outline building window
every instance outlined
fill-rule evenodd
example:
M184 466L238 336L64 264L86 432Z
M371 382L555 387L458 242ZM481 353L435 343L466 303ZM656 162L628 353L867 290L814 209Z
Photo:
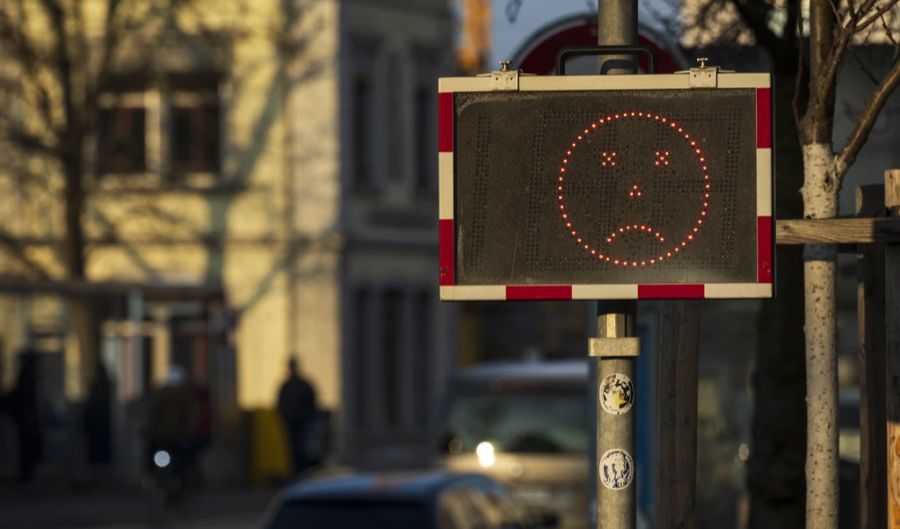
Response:
M433 349L431 337L434 331L434 305L432 293L427 289L422 289L415 292L414 303L414 312L415 324L413 328L413 334L414 393L412 397L414 405L414 418L416 426L424 430L428 425L428 419L431 409L431 359L435 353Z
M415 148L416 190L422 194L433 192L436 188L435 183L436 174L435 167L435 161L437 157L437 146L435 141L436 133L434 92L430 86L420 85L416 89L414 99L415 125L416 129L414 134Z
M176 76L171 81L171 154L172 168L177 174L190 173L218 173L220 169L220 107L218 91L219 80L218 76L205 74L204 75Z
M353 298L354 350L356 360L354 364L355 369L354 378L355 382L354 393L354 400L357 418L357 424L360 429L366 430L372 428L372 373L369 367L372 363L372 329L370 315L372 302L370 291L363 287L357 287L354 292Z
M404 180L404 170L406 155L406 149L403 141L404 125L404 119L403 82L400 56L396 53L390 53L387 57L386 63L387 79L386 102L387 115L392 122L391 126L386 127L386 178L391 182L400 182Z
M354 187L358 190L369 190L373 188L373 176L374 156L372 126L373 128L373 100L371 80L367 77L361 76L355 79L353 83L353 139Z
M143 105L143 93L105 96L98 114L97 129L97 170L98 174L123 173L138 173L146 171L146 110Z
M400 422L400 382L401 357L403 322L403 292L398 289L389 289L384 292L382 309L381 371L382 399L384 424L387 429L397 428Z

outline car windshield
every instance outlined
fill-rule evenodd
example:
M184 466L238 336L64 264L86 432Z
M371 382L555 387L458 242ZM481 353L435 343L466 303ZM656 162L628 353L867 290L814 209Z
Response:
M268 525L266 529L356 529L363 527L370 529L426 529L434 526L434 521L423 504L412 502L335 501L331 502L303 502L286 502Z
M452 454L475 452L481 443L490 443L492 451L514 453L586 453L589 447L588 416L588 403L585 395L575 392L563 392L549 393L543 391L539 393L468 394L458 396L451 402L445 429L441 438L439 449Z

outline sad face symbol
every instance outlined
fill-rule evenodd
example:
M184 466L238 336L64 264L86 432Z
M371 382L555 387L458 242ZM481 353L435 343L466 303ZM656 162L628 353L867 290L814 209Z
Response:
M713 187L707 158L696 139L679 123L657 113L630 111L601 116L578 133L566 147L555 179L557 204L564 229L579 248L601 264L629 268L652 266L677 257L700 236L709 215L710 194ZM584 192L585 183L597 178L606 179L604 190L613 189L614 196L604 198L602 206L587 202L578 194ZM646 140L663 138L662 146L628 150L629 156L624 156L608 138L624 136L634 145L647 145ZM672 200L678 202L666 213L665 220L654 223L650 205ZM612 221L596 222L598 207L606 208Z

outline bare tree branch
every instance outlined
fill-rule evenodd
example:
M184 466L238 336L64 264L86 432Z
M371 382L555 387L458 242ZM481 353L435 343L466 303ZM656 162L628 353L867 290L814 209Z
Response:
M882 17L886 13L890 11L898 2L898 0L890 0L878 8L870 15L865 11L863 12L863 16L869 15L855 25L853 33L858 33Z
M886 102L900 82L900 60L896 60L889 72L871 96L859 118L855 129L837 156L835 165L838 171L838 184L842 181L847 169L852 165L861 149L867 140L870 132Z
M0 245L6 249L8 254L14 258L32 272L42 279L50 278L50 274L42 265L35 261L27 254L26 249L19 239L2 229L0 229Z

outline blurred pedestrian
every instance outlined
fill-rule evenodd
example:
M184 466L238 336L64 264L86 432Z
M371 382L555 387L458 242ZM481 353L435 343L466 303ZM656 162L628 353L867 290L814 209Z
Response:
M3 399L3 406L12 418L15 425L19 456L18 479L19 483L26 483L32 480L35 467L41 462L43 449L43 441L38 406L39 397L38 388L38 374L37 355L34 350L27 348L19 352L19 372L14 386L10 393Z
M210 395L208 388L203 383L195 383L191 385L196 407L197 414L192 442L192 460L198 462L203 453L209 446L211 442L212 428L212 407ZM194 468L196 480L201 483L204 478L199 464Z
M142 432L145 439L146 463L150 472L153 468L153 456L159 451L166 451L179 460L179 467L189 469L193 467L194 442L197 425L198 407L194 390L189 382L187 373L181 366L173 365L169 370L162 386L156 389L150 394L145 411L142 428Z
M95 368L94 378L91 384L85 407L84 418L84 426L87 440L88 462L94 466L111 464L112 460L111 421L111 408L112 390L109 376L103 362L97 361Z
M281 386L278 397L278 410L284 423L290 445L295 474L299 474L309 468L313 463L308 448L316 414L316 398L314 390L307 380L300 375L299 361L295 358L291 358L288 364L289 374L287 379Z

